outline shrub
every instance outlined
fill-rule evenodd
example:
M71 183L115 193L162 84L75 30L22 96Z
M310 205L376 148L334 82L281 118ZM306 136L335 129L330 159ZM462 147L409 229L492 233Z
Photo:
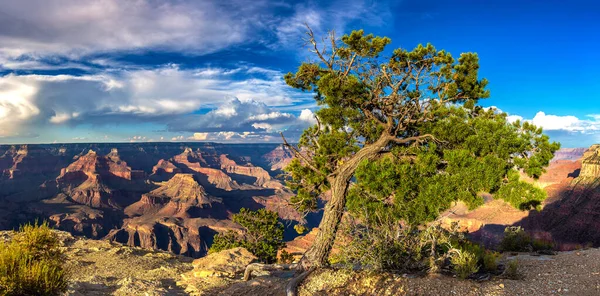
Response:
M382 216L369 222L357 223L349 218L344 224L343 230L346 236L351 237L350 241L334 259L351 267L358 265L367 266L378 271L409 272L419 271L438 272L446 261L449 251L452 247L465 239L463 234L457 231L457 227L451 227L450 231L436 224L423 229L404 226L391 218L387 219Z
M502 275L505 278L517 280L522 278L522 276L519 271L518 268L518 260L516 259L512 259L514 260L509 261Z
M483 255L482 262L483 260L483 266L486 271L491 272L496 272L498 269L498 261L500 257L499 253L494 251L486 250Z
M36 223L22 226L9 243L0 243L0 295L59 295L65 292L68 286L68 273L63 265L63 257L59 247L59 241L46 222L40 225Z
M518 226L512 226L505 228L504 236L500 244L500 249L503 251L508 251L519 252L532 251L532 241L530 236L526 233L522 227Z
M216 235L208 253L212 253L227 249L238 247L243 247L247 249L265 263L272 263L276 261L278 249L284 246L283 239L284 226L279 222L277 213L263 209L256 211L251 211L242 207L239 213L233 215L233 221L241 225L244 229L243 233L239 234L233 231L222 233Z
M526 252L546 250L552 250L554 247L553 243L542 240L534 239L528 234L525 231L522 227L518 226L510 226L505 229L504 236L500 244L500 250L504 251L521 252Z
M450 260L453 266L455 272L458 277L462 279L465 279L472 274L477 272L479 270L478 263L478 259L476 254L466 250L454 249L451 253Z

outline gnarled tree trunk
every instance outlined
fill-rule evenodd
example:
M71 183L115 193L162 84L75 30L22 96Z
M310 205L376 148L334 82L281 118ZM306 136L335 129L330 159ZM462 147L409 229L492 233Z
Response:
M327 265L327 260L333 245L341 219L343 214L346 201L346 194L355 171L359 165L363 160L375 158L384 150L390 141L390 136L383 134L377 141L362 148L353 156L345 162L330 182L331 188L331 198L325 207L323 217L319 225L319 230L313 243L310 248L306 251L297 267L302 270L307 270L313 267L322 267Z

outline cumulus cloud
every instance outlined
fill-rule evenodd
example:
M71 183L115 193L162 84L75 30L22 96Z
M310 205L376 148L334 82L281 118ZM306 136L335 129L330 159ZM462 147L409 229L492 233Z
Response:
M176 1L170 2L145 0L131 1L108 0L98 1L89 1L67 0L61 1L23 0L21 1L4 1L0 10L0 42L3 46L2 52L6 55L14 55L48 53L71 55L95 51L126 50L144 48L159 48L175 50L187 49L200 53L211 52L245 40L251 22L252 4L248 4L247 14L242 22L224 5L214 1Z
M174 115L188 114L200 109L218 107L211 115L221 118L241 118L237 112L242 112L242 117L248 114L245 110L239 110L237 105L222 102L234 97L239 98L237 102L252 101L253 111L251 121L274 121L290 119L290 114L270 110L265 106L287 105L311 99L309 95L296 92L283 83L282 72L266 69L270 76L257 72L255 68L244 67L214 70L210 78L199 74L207 69L181 69L172 65L151 70L121 71L110 73L77 76L69 75L19 75L11 74L0 77L0 126L4 135L21 125L60 124L111 124L117 122L144 122L163 121ZM229 75L232 70L246 74L248 79L242 82L236 80ZM217 127L218 121L210 124Z
M535 117L531 120L534 125L542 127L545 130L556 130L579 131L585 132L583 131L597 130L600 123L595 120L582 120L574 116L566 115L568 116L548 115L541 111L534 116Z
M48 142L60 135L66 140L75 140L81 131L89 132L110 133L106 126L135 124L149 126L146 131L163 130L155 135L131 136L131 130L112 133L113 139L140 141L157 139L178 141L193 140L270 140L279 130L294 135L316 121L309 108L315 108L312 95L297 92L286 85L279 70L256 65L246 60L237 60L237 52L243 57L252 48L252 55L271 56L262 49L276 47L278 56L298 49L307 23L320 35L330 28L345 33L349 23L360 19L376 24L387 17L385 6L366 0L350 0L343 3L346 9L340 10L341 0L323 3L307 2L295 4L262 0L205 1L183 0L168 1L138 0L134 1L104 0L81 1L75 0L50 1L39 0L4 1L0 7L0 139L36 137L47 132L54 133ZM208 55L223 52L236 58L235 62L209 59ZM148 59L150 53L165 56L161 59ZM180 64L169 64L173 56Z
M181 131L198 133L198 137L206 137L206 132L233 132L240 133L258 130L273 132L295 130L300 128L304 128L312 123L307 114L310 110L303 111L299 118L290 113L276 111L265 103L252 100L248 101L242 101L236 98L234 98L229 101L225 102L217 108L205 114L182 116L169 121L167 124L169 130L175 132Z
M518 115L508 115L506 119L510 122L513 122L517 120L529 122L539 127L542 127L544 131L558 131L584 133L594 133L600 131L600 115L591 114L586 116L586 118L582 119L572 115L557 115L547 114L542 111L538 111L532 119L526 119L522 116Z

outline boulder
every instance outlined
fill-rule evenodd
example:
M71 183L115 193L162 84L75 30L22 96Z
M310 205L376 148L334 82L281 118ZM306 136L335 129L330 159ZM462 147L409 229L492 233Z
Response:
M258 258L244 248L239 247L237 248L231 249L211 254L203 258L197 259L192 262L194 269L191 273L195 278L216 277L224 277L233 278L245 271L246 266L258 259Z

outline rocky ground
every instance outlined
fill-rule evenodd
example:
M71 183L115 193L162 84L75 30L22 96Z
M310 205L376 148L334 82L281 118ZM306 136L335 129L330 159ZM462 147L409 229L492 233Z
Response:
M243 249L235 249L214 254L196 260L162 251L154 251L121 245L107 241L77 238L65 232L57 232L61 239L67 259L66 263L71 271L71 284L67 295L284 295L283 289L293 274L289 272L281 272L275 275L257 274L252 280L245 282L241 279L244 267L256 258ZM600 295L600 248L558 253L554 256L521 254L506 254L502 261L518 260L519 270L522 279L516 280L494 277L487 281L462 280L442 275L421 277L380 273L355 272L346 270L318 270L307 278L300 289L300 295ZM0 240L9 238L12 232L0 232Z

